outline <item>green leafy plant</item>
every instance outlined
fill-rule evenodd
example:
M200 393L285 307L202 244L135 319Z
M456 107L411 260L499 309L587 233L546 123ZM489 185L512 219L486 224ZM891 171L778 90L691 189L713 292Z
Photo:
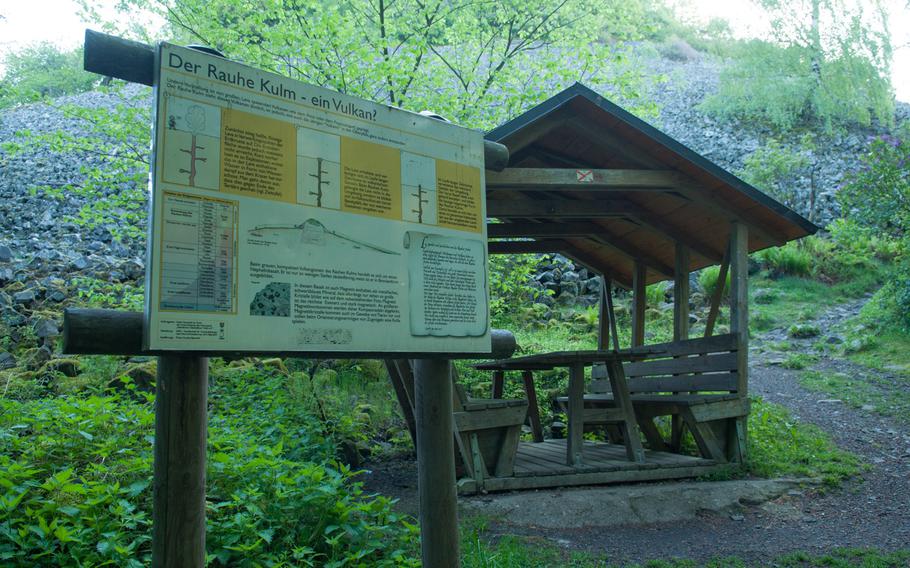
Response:
M9 53L3 59L3 65L6 69L0 81L0 108L68 94L78 93L90 90L98 79L96 75L83 71L82 64L83 55L81 49L65 52L50 43L45 42L31 45Z
M811 269L812 257L795 242L790 242L783 246L765 249L755 254L756 257L769 272L772 277L778 277L786 275L799 276L809 276Z
M700 271L698 275L698 280L700 285L704 291L706 299L710 299L715 293L718 282L720 271L720 266L710 266ZM731 280L731 272L728 270L724 286L723 296L728 298Z
M413 554L416 527L394 512L388 498L364 496L352 470L332 460L335 447L315 418L290 395L283 375L265 369L217 366L212 376L207 485L207 553L210 566L314 565L327 566L418 566ZM131 396L109 393L105 395L65 396L20 402L0 398L0 560L6 566L63 565L92 565L143 566L150 560L152 443L154 434L153 395L140 393Z
M490 279L490 311L494 319L505 321L519 312L526 305L534 302L542 296L552 294L552 292L533 285L533 275L537 268L540 259L535 255L491 255L489 267Z
M665 281L652 284L646 287L645 291L646 299L646 305L654 308L658 308L666 302L666 296L668 287L668 283Z

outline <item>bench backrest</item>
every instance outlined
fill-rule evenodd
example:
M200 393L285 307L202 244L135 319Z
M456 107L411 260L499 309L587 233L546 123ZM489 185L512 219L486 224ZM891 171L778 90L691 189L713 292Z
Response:
M645 355L643 360L623 364L630 393L681 392L719 392L736 393L739 374L736 337L733 333L703 338L699 338L645 346L631 351L650 352L660 352L660 355ZM610 388L603 365L593 367L590 391L596 393L610 393Z

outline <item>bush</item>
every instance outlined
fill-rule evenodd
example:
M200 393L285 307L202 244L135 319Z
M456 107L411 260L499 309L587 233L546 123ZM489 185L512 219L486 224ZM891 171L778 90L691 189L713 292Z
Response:
M520 255L491 255L489 263L490 277L490 305L491 317L495 319L509 319L523 307L549 292L533 285L533 275L537 267L539 259L536 255L522 254Z
M799 276L809 276L812 257L795 242L790 242L783 246L765 249L755 254L759 261L769 272L769 276L778 277L786 275Z
M654 308L658 308L667 301L667 292L668 284L665 280L661 282L658 282L646 287L645 291L646 301L646 306Z
M307 414L288 393L283 377L274 373L249 368L228 370L213 376L209 431L209 454L207 478L207 548L211 566L317 565L324 566L417 566L412 556L415 528L394 513L388 498L364 496L351 470L330 460L335 448L316 419ZM147 565L150 555L152 490L153 396L142 395L136 400L115 394L83 397L70 396L22 402L0 399L0 561L4 566Z
M793 324L788 329L788 335L793 338L798 338L802 339L816 337L820 334L820 330L817 326L809 324Z
M698 279L699 283L704 290L706 299L712 298L716 289L720 270L720 266L711 266L703 269L699 274ZM731 277L731 272L728 270L722 295L725 297L729 296Z
M44 42L36 44L8 54L3 61L6 71L0 82L0 108L22 103L32 102L42 99L83 92L90 90L96 80L96 76L83 70L83 56L82 49L65 52L61 51L51 43Z

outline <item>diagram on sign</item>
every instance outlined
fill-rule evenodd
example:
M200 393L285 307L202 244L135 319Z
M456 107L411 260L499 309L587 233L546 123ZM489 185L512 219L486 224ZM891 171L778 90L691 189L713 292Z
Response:
M167 113L164 146L165 167L163 173L165 182L214 190L219 190L221 114L220 108L171 95L167 100L166 109Z
M437 220L436 160L431 158L407 152L402 152L401 159L401 168L403 215L403 220L424 224L435 225Z
M340 209L340 137L307 128L297 128L297 202L303 204L321 208Z
M299 224L275 225L260 225L249 230L249 234L256 237L271 237L281 240L288 245L323 247L338 247L373 252L390 255L400 255L401 253L369 243L364 240L354 238L330 229L317 219L310 218Z

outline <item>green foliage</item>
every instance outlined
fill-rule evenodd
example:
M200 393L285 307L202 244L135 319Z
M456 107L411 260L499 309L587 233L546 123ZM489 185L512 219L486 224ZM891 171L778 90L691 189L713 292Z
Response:
M809 276L811 269L812 257L795 242L790 242L783 246L769 248L758 252L755 256L768 271L772 277L778 277L786 275L797 276Z
M807 339L811 337L817 337L821 332L818 328L818 326L806 323L796 323L787 328L787 335L796 339Z
M72 284L76 290L77 304L83 307L102 308L116 308L134 311L142 311L144 303L144 293L141 287L128 283L109 282L89 277L78 277L73 279Z
M781 366L787 369L796 370L801 370L806 368L818 361L818 357L813 355L802 353L793 353L788 356Z
M491 255L489 259L490 289L490 308L491 316L495 321L506 322L516 318L524 308L533 303L542 296L553 293L532 285L532 278L537 268L540 258L536 255L527 254L523 255Z
M892 247L895 269L879 299L879 306L890 308L884 321L897 325L904 329L910 329L910 141L910 125L904 124L898 136L881 136L873 140L868 151L863 157L863 167L848 175L838 193L838 198L847 219L856 225L869 227L870 231L889 236L896 244Z
M794 209L797 204L797 195L793 186L798 175L809 166L809 161L803 153L783 147L777 139L771 138L761 147L756 150L746 158L741 176L747 182L790 207Z
M67 104L56 105L55 109L73 123L74 128L48 132L19 131L14 141L3 143L1 149L13 153L28 152L38 149L54 153L81 156L85 163L80 169L81 179L72 183L51 184L50 180L34 179L29 189L60 200L75 196L83 199L84 203L72 221L87 228L109 225L117 238L144 238L145 208L149 161L147 148L150 137L150 110L147 103L148 90L133 88L111 88L104 91L117 102L113 110L102 106L90 108Z
M698 277L699 283L705 292L705 296L708 300L714 295L717 286L720 273L720 266L710 266L700 271ZM724 286L723 297L728 297L729 293L731 278L731 274L728 269Z
M872 140L868 150L862 157L862 168L848 174L837 195L846 218L865 226L874 227L894 237L900 238L910 232L910 124L905 124L899 136L883 135Z
M271 371L239 368L214 373L210 405L207 504L207 543L210 566L300 565L305 566L417 566L412 553L416 528L392 512L388 498L364 496L351 470L330 460L335 448L316 420L291 397L281 375ZM0 398L0 561L8 566L146 565L150 552L152 445L154 429L151 394L126 397L117 394L48 398L21 403Z
M853 123L869 125L872 119L888 124L892 122L893 97L889 79L891 52L885 12L879 2L820 0L759 0L771 18L773 29L770 41L755 40L743 43L734 55L734 62L721 72L719 92L705 99L702 109L728 119L736 118L754 121L785 131L806 123L819 123L829 130Z
M824 393L856 408L864 408L895 419L904 423L910 423L910 399L904 394L910 386L910 376L885 377L878 373L838 373L814 371L804 371L800 377L800 384L807 389ZM904 361L906 361L906 352L904 352Z
M626 65L620 41L637 37L636 24L645 2L597 3L570 0L554 4L545 0L513 0L491 3L404 0L376 4L360 0L333 2L267 0L253 4L231 0L128 0L119 4L123 12L151 9L167 21L176 40L207 44L234 59L330 89L416 111L429 109L453 121L476 128L489 128L576 81L607 85L643 110L652 106L637 99L638 72ZM572 65L563 64L567 54L571 54ZM608 62L615 64L608 73Z
M759 398L753 398L749 417L748 456L747 469L753 474L764 477L776 477L795 476L820 477L827 485L836 485L843 479L857 474L862 470L857 457L837 448L829 436L816 426L795 421L784 406L766 402Z
M659 307L667 301L666 295L668 287L669 286L667 281L662 281L653 284L646 287L645 292L646 302L646 306L651 307Z
M98 76L84 71L82 63L83 56L81 48L66 52L61 51L52 44L45 42L35 44L7 54L3 61L6 71L0 81L0 108L91 90Z

